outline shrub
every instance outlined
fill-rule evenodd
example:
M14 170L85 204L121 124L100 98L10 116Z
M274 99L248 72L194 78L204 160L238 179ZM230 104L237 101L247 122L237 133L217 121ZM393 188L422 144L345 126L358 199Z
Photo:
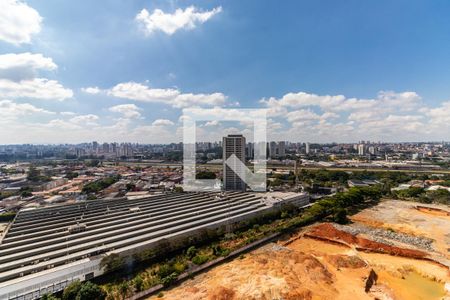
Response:
M156 275L160 277L161 279L166 277L175 272L175 270L173 266L167 263L160 265L156 273Z
M138 292L142 291L143 289L144 282L140 275L137 275L134 279L133 281L134 287Z
M192 246L188 248L186 252L186 254L189 259L191 259L197 254L197 250L195 246Z
M161 279L161 283L165 286L169 286L171 284L177 279L178 276L175 272Z
M208 261L209 259L210 258L206 255L196 255L192 260L193 263L197 265L200 265Z
M174 263L173 268L177 274L179 274L183 272L186 268L186 264L180 261Z

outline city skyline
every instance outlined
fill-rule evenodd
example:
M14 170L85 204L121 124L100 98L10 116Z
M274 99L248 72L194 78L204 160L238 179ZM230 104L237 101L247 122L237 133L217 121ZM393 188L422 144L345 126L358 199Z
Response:
M89 4L7 0L2 5L0 15L5 22L0 31L0 138L1 144L46 144L77 143L95 140L109 142L168 143L182 141L182 109L188 107L213 108L219 116L224 109L243 108L268 108L268 140L321 142L355 142L362 140L393 142L450 140L450 89L447 83L450 76L448 54L450 43L445 37L450 24L446 16L450 6L445 3L420 3L379 1L375 4L360 3L351 1L345 4L286 3L282 5L271 3L260 5L255 0L244 3L231 3L195 1L189 2L138 1L131 3L102 2ZM221 136L232 133L245 133L247 123L232 129L219 122L207 122L203 129L210 139L220 140Z

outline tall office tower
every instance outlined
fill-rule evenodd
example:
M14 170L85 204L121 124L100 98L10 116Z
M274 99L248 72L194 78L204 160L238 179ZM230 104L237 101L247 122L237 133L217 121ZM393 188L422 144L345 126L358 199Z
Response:
M363 144L359 144L358 147L358 153L361 157L362 156L365 154L365 145Z
M103 153L109 153L109 144L107 143L103 143L102 147Z
M223 137L223 184L224 190L245 191L246 189L246 185L243 179L236 174L225 162L233 153L237 158L245 164L245 146L246 144L244 135L228 135L227 137ZM232 166L239 174L244 174L244 170L236 164Z
M280 157L284 157L285 155L286 144L285 141L282 141L278 142L278 156Z
M246 158L251 159L253 159L254 155L254 144L252 143L247 143L246 148Z
M276 142L272 141L273 142L270 142L268 146L269 146L269 156L270 158L274 158L278 155L276 155L277 151L277 146Z
M305 153L308 154L310 153L310 145L308 141L305 146Z

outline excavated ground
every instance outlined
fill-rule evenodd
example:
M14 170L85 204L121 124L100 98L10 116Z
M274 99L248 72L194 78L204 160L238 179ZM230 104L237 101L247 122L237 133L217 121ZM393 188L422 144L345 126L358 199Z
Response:
M346 226L326 223L317 224L303 229L289 239L267 245L231 262L218 266L165 292L162 298L153 297L150 299L208 299L212 300L245 299L404 299L422 299L431 300L450 299L449 243L450 235L450 224L449 207L388 200L372 208L364 210L352 217L353 223Z

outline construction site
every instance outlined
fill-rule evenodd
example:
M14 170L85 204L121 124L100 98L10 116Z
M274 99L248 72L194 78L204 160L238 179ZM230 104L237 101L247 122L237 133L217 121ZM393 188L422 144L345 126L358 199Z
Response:
M130 258L141 251L163 247L177 248L183 246L188 239L199 238L209 231L228 230L237 226L241 222L276 210L284 204L305 205L309 204L309 195L302 193L246 193L231 192L227 193L170 193L131 199L122 198L94 200L39 209L22 209L5 230L0 241L0 299L37 299L44 294L60 291L74 280L88 280L103 274L104 270L99 265L104 256L114 253L126 258Z
M450 259L449 244L450 212L447 205L429 204L392 200L384 200L377 205L363 210L351 217L351 222L346 225L324 222L300 228L295 232L257 249L239 258L223 264L161 293L148 298L159 299L226 300L314 299L419 300L450 300Z

